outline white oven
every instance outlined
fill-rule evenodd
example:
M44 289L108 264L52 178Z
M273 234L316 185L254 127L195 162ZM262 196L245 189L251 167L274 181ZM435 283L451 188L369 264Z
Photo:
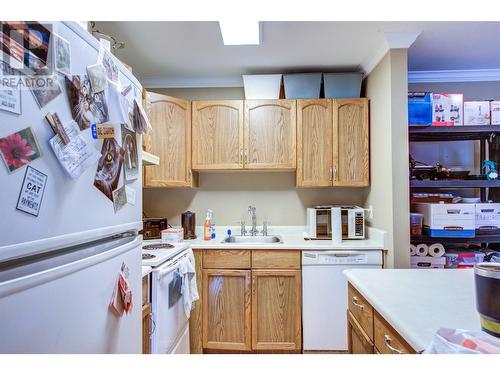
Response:
M153 269L151 278L152 288L152 309L154 330L151 339L152 354L190 354L189 335L189 320L185 312L183 304L183 297L181 292L182 282L182 278L179 272L179 268L182 260L190 254L192 254L192 250L188 248L173 258Z

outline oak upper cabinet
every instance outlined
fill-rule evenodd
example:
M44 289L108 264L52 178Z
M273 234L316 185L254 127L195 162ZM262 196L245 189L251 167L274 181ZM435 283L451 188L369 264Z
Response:
M297 100L297 161L296 184L299 187L315 187L332 186L333 172L333 145L332 100L328 99L305 99L303 100Z
M333 143L333 186L369 186L369 103L367 98L357 98L355 99L333 99L333 132L334 136Z
M239 169L243 168L243 100L222 100L220 101L194 101L192 104L192 157L193 169L198 170L208 170Z
M144 167L144 187L191 187L196 185L196 176L193 176L191 169L191 103L186 100L171 97L154 93L148 93L150 118L152 129L143 140L144 150L160 157L160 165Z
M251 270L220 270L204 269L202 291L203 304L202 308L203 312L203 348L212 349L251 351Z
M244 123L245 132L244 141L245 145L244 156L244 164L246 169L273 169L292 170L296 168L296 100L245 100Z
M257 350L301 350L301 270L260 270L252 269L252 349Z

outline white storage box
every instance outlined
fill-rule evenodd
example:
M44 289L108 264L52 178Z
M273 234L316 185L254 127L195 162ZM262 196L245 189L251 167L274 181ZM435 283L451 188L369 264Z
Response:
M363 74L361 73L352 72L350 73L323 73L324 89L324 94L325 98L359 98L361 93L361 89Z
M494 101L490 102L491 121L491 125L500 125L500 101Z
M490 125L490 101L465 101L464 104L464 125Z
M184 229L182 228L169 228L161 231L161 239L163 243L174 243L183 242L184 234Z
M279 99L282 79L282 74L262 74L260 75L243 75L244 90L246 99Z
M476 215L476 229L500 229L500 203L475 203Z
M423 224L425 233L432 237L450 237L471 238L475 237L475 227L476 229L475 218L476 214L475 209L475 204L459 204L437 203L415 203L414 211L424 214Z
M446 260L447 259L443 256L444 257L421 256L411 256L411 268L445 268Z
M432 117L432 126L460 126L464 124L463 119L463 94L437 93L432 93L432 104L433 108Z
M303 74L288 74L284 75L284 79L285 97L288 99L315 99L320 97L321 81L322 77L322 73L305 73Z

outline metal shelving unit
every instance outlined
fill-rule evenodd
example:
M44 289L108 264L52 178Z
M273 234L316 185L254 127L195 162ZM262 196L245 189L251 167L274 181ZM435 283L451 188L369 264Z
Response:
M429 126L409 126L409 142L441 142L464 141L476 140L480 141L480 157L481 161L486 160L486 151L489 143L492 139L500 134L500 126L488 125L484 126L453 126L449 127ZM410 189L448 189L479 188L481 193L481 200L487 200L487 188L500 188L500 180L410 180ZM412 236L411 242L426 243L432 243L436 242L447 243L500 243L500 233L494 234L478 234L473 238L439 238L424 236Z

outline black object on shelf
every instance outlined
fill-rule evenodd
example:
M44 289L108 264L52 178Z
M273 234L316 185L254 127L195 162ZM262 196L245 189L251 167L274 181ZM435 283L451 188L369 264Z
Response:
M409 184L410 188L435 188L437 189L446 188L450 189L455 188L500 188L500 180L474 180L466 179L464 180L410 180Z
M500 135L500 126L492 125L481 125L479 126L409 126L409 140L412 142L446 141L483 140L488 140L491 136Z

